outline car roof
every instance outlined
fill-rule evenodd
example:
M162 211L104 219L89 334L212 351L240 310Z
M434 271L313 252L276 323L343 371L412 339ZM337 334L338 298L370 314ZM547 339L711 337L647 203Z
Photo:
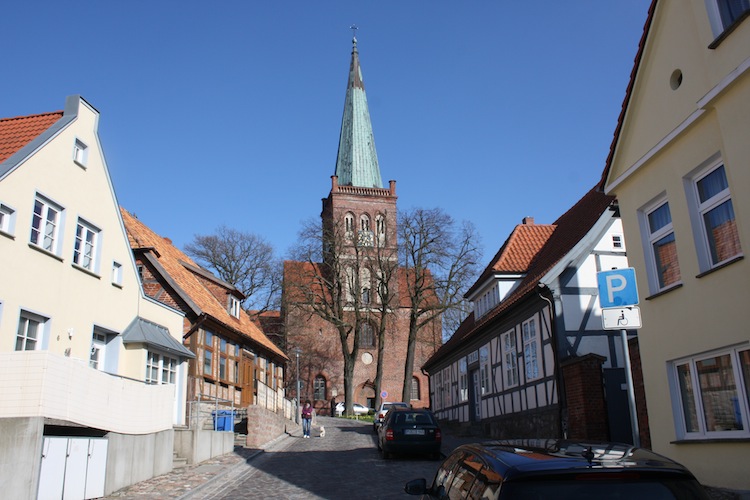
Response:
M549 439L526 439L524 440L501 440L462 445L453 452L463 451L479 457L492 469L500 474L505 481L539 475L599 472L629 471L653 474L693 476L685 467L670 459L649 450L622 443Z

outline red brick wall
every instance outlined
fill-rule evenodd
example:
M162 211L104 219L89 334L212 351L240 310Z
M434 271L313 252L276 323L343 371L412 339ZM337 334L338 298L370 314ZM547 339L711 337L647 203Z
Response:
M640 445L645 448L651 448L650 432L642 370L638 338L632 338L628 340L631 364L631 368L636 404L636 409L639 429Z
M574 439L609 440L607 412L603 386L602 367L605 358L592 354L566 361L561 366L565 386L568 415L568 437Z

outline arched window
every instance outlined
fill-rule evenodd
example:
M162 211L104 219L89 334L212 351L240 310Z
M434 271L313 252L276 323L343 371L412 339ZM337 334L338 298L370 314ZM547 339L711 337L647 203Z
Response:
M321 375L317 375L314 381L313 400L327 400L326 393L326 379Z
M369 231L371 230L370 223L370 217L366 214L362 214L360 217L360 229L363 231Z
M419 400L420 398L420 392L419 381L417 377L413 377L411 383L411 392L410 399L413 400Z
M386 224L385 217L381 214L376 215L376 241L378 246L383 246L386 242Z
M347 212L344 217L345 235L348 238L352 238L354 233L354 214L350 212Z
M373 326L368 322L363 322L360 327L359 348L371 348L375 347L375 335Z

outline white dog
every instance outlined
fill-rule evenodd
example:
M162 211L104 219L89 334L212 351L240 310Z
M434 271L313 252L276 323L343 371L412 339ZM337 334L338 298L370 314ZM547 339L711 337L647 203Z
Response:
M319 437L321 438L325 437L325 431L326 433L324 426L321 426L320 428L320 432Z

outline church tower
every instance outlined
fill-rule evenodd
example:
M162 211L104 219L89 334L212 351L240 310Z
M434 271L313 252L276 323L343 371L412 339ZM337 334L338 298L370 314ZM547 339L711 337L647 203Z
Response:
M322 217L323 227L327 234L345 234L347 239L361 247L377 247L388 250L394 255L397 247L396 214L396 181L390 180L388 188L383 188L357 46L356 36L353 43L335 171L329 196L323 199Z

